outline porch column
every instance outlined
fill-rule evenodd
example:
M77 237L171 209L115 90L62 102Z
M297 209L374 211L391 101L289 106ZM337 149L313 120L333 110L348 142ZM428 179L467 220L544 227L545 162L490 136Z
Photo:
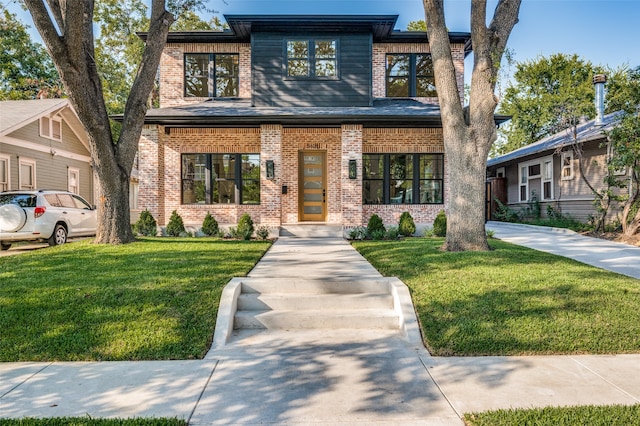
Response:
M261 147L260 158L261 168L260 172L261 182L261 188L260 201L261 207L260 224L271 228L281 226L281 222L282 207L281 196L283 178L282 147L282 125L261 125ZM273 161L274 167L274 178L267 178L267 161Z
M342 206L342 225L346 227L358 226L362 225L362 154L362 125L342 125L342 131L341 146L342 150L341 161L341 184L342 192L341 196ZM350 178L349 172L349 160L356 160L356 178Z

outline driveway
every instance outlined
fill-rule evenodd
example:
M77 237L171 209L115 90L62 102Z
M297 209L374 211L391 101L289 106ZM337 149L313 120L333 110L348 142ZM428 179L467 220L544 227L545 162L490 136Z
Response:
M494 231L496 238L515 244L558 255L570 258L580 262L635 278L640 279L640 247L579 235L572 230L501 222L490 221L486 225L486 229Z
M9 250L4 250L0 251L0 257L4 257L26 253L45 248L49 247L48 243L42 242L43 243L33 242L34 243L28 242L30 243L17 243L13 244ZM84 237L77 237L68 240L67 244L82 240L88 238Z

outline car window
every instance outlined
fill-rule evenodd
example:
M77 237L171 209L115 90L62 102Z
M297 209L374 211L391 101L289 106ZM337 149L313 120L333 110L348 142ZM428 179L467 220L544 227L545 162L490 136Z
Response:
M15 204L21 207L36 207L36 196L31 194L0 194L0 205L9 204Z
M62 205L56 194L45 194L44 197L47 201L52 207L62 207Z
M91 210L91 206L82 199L79 197L75 195L72 195L73 199L77 208L82 209Z
M76 208L76 205L73 199L70 194L57 194L60 201L62 205L62 207L69 208Z

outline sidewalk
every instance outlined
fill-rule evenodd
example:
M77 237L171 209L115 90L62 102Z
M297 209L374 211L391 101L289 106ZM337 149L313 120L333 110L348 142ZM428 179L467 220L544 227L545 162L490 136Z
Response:
M362 424L395 425L399 424L462 425L462 413L500 408L598 404L640 404L640 355L589 356L485 357L431 357L424 347L413 347L393 331L349 331L262 332L241 331L224 348L211 350L203 360L128 362L56 363L0 363L0 417L50 417L73 416L112 417L176 417L188 420L193 425L230 424ZM263 277L356 277L380 275L346 242L339 239L310 239L280 238L248 275Z

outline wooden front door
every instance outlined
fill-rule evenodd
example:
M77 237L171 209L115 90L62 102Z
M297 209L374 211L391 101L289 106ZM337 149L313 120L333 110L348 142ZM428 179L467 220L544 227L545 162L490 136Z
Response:
M322 151L304 151L300 152L299 163L299 221L326 221L326 152Z

